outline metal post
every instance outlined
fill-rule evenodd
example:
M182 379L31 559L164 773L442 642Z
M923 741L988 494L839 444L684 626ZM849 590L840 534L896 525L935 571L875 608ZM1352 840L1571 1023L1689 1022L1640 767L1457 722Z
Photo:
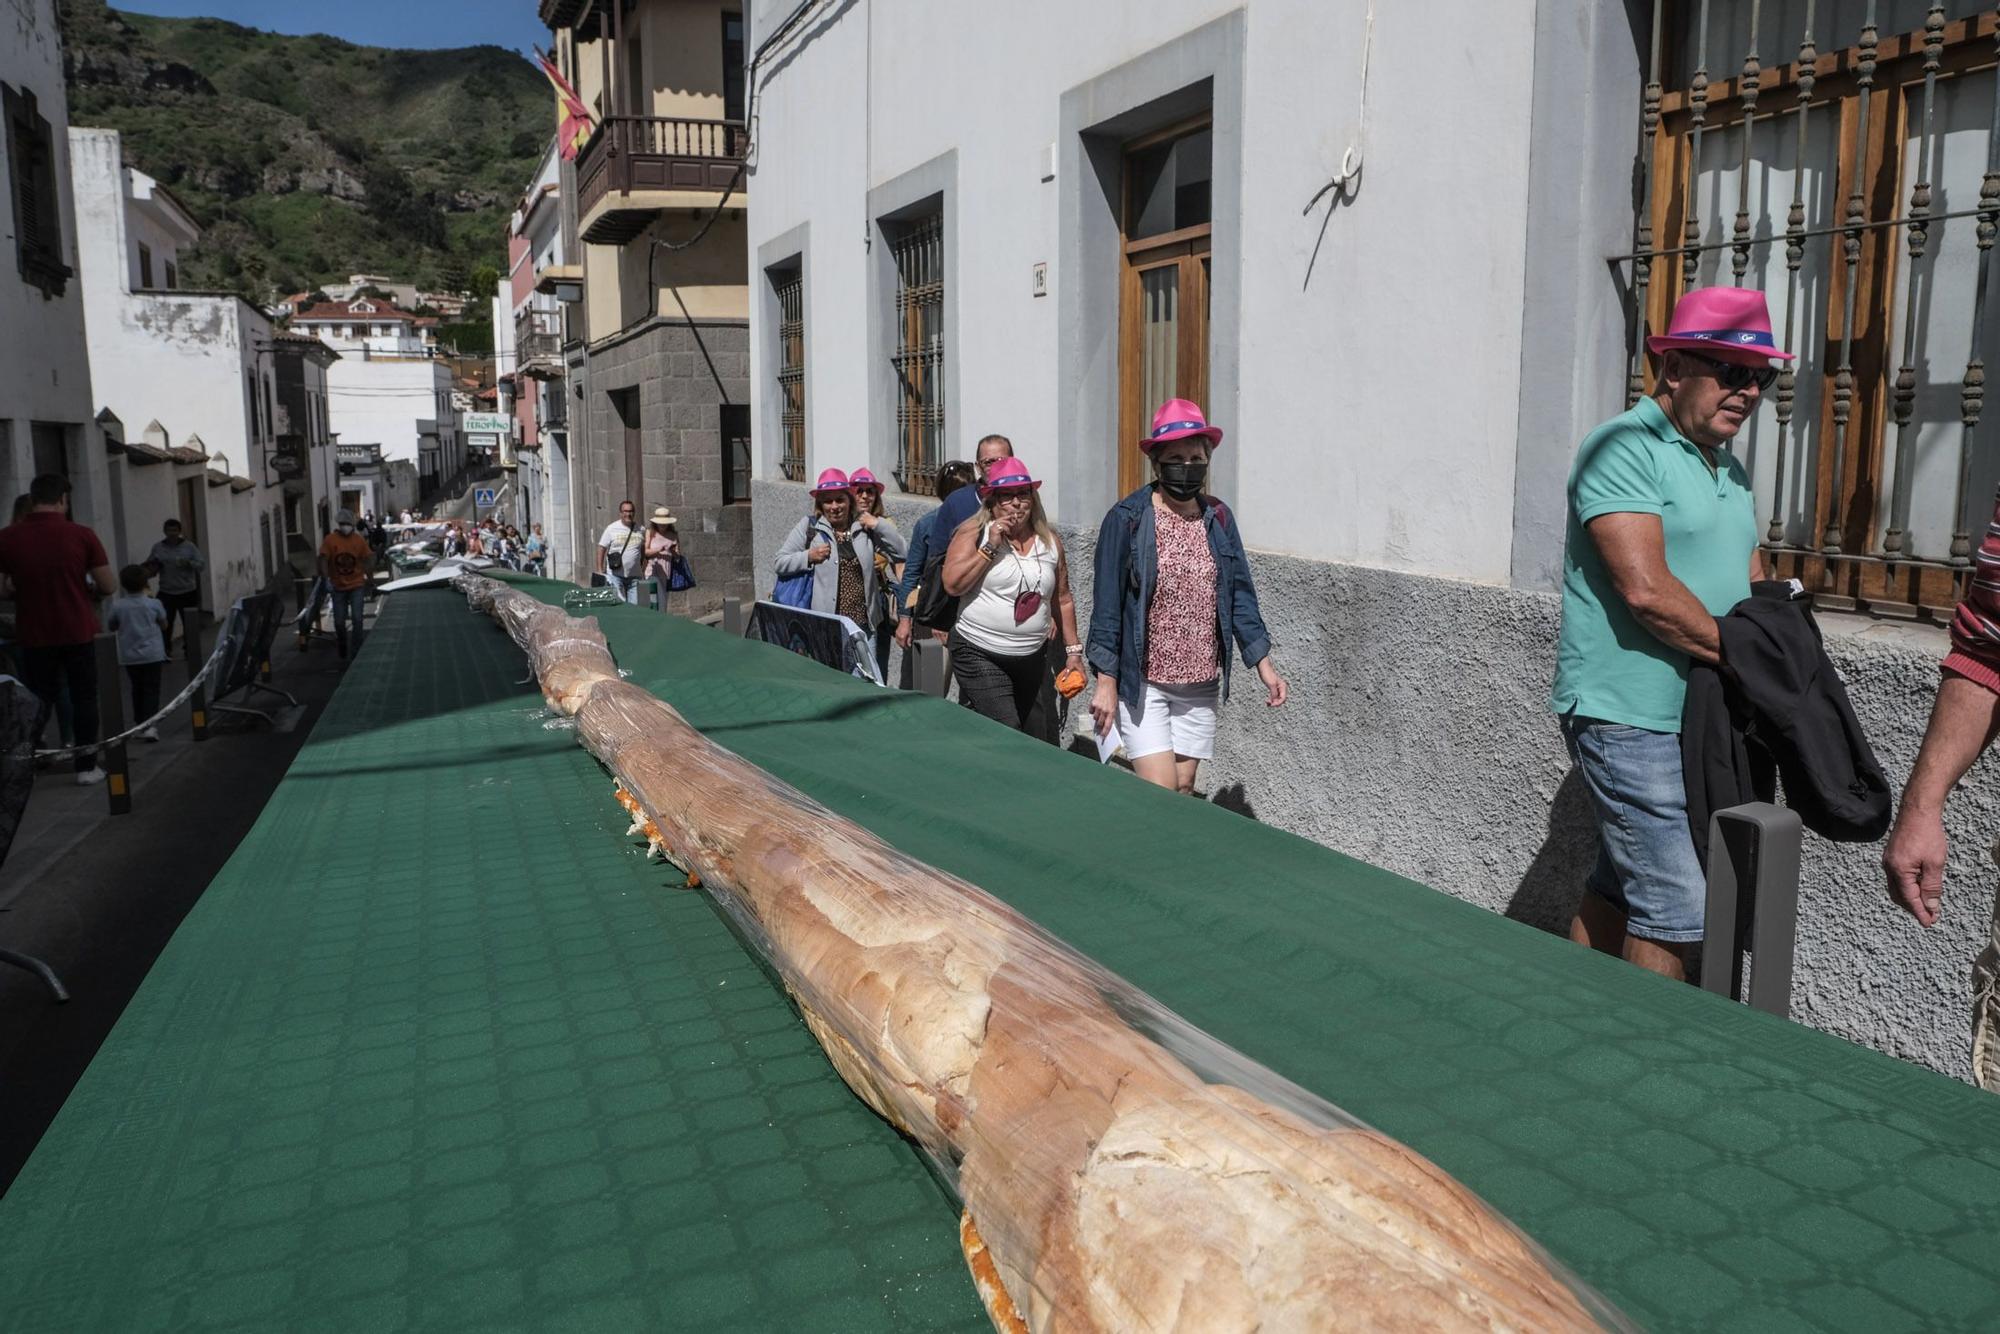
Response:
M115 736L125 729L123 702L122 672L118 661L116 636L108 633L96 635L93 648L96 662L99 717L99 738ZM131 807L129 759L126 742L120 741L103 747L95 761L107 772L105 782L110 814L129 814Z
M1786 361L1777 379L1775 401L1777 445L1771 516L1766 535L1766 543L1776 547L1784 542L1783 504L1787 492L1786 453L1792 424L1796 386L1795 361ZM1799 273L1804 253L1805 230L1804 183L1806 173L1801 169L1794 171L1793 195L1786 219L1786 301L1784 347L1790 350L1794 345L1794 323L1800 296ZM1814 0L1807 0L1804 31L1797 56L1796 131L1795 163L1806 162L1808 115L1816 81L1817 51L1813 35ZM1802 461L1806 456L1804 432L1809 413L1800 417L1798 456Z
M1878 51L1875 0L1868 0L1855 63L1857 98L1855 144L1844 220L1842 321L1839 360L1836 372L1833 405L1834 434L1828 511L1820 543L1823 554L1842 555L1842 490L1856 382L1852 364L1858 270L1866 221L1864 169L1868 139L1867 129Z
M1690 147L1682 242L1682 287L1684 291L1696 284L1701 245L1699 202L1699 183L1702 145L1706 116L1709 78L1706 59L1709 10L1708 0L1702 0L1699 7L1696 67L1690 85L1688 104L1690 119Z
M1702 979L1704 990L1743 1000L1741 957L1745 942L1739 936L1739 903L1747 897L1755 910L1749 945L1752 965L1748 1004L1781 1017L1788 1017L1795 942L1802 825L1797 813L1786 808L1759 802L1725 809L1712 814L1709 831L1708 891L1705 916Z
M1917 325L1924 282L1920 281L1919 265L1925 257L1932 192L1932 153L1937 77L1943 50L1945 12L1942 3L1931 5L1925 22L1924 89L1916 158L1916 180L1912 188L1907 236L1909 259L1904 318L1903 357L1893 387L1892 407L1896 430L1896 458L1888 473L1889 523L1882 540L1882 552L1891 558L1903 554L1909 519L1914 443L1910 432L1917 381Z
M914 682L917 691L942 698L946 695L948 678L946 650L944 645L926 636L913 638L911 648L915 655Z
M1978 201L1979 211L1975 234L1979 255L1973 305L1969 353L1961 390L1961 433L1959 467L1954 497L1954 528L1949 550L1950 563L1961 568L1970 567L1972 545L1965 511L1973 448L1983 408L1985 363L1983 357L1981 336L1995 236L2000 230L2000 77L1996 77L1993 117L1989 133L1987 162ZM2000 28L1996 28L1996 53L2000 53Z
M198 742L208 739L207 685L196 686L190 697L189 705L193 740ZM201 663L206 660L202 642L202 629L191 619L184 626L187 637L186 642L189 652L189 674L191 678L199 672Z
M1645 384L1645 347L1654 241L1652 217L1656 143L1661 104L1660 61L1661 12L1666 0L1653 0L1648 82L1643 89L1640 161L1641 194L1633 272L1634 321L1628 367L1627 408L1636 404L1643 393Z
M731 637L741 637L744 632L744 619L742 598L734 597L725 597L723 601L721 627Z
M1737 209L1732 230L1732 284L1741 288L1747 271L1752 240L1748 203L1752 147L1761 70L1757 48L1760 1L1752 0L1750 8L1749 45L1740 77L1743 110L1741 158L1739 173Z

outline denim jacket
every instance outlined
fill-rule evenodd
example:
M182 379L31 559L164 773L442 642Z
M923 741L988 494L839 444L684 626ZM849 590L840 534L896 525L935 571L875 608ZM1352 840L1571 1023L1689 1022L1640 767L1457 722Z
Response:
M1155 485L1149 483L1114 505L1103 521L1096 548L1092 614L1087 640L1087 659L1098 673L1115 675L1119 700L1135 710L1141 702L1145 681L1147 618L1157 580L1157 549L1153 496ZM1260 613L1249 565L1230 509L1220 500L1203 496L1200 505L1217 574L1217 623L1221 693L1227 699L1230 668L1228 646L1235 641L1246 666L1254 667L1270 653L1269 638Z

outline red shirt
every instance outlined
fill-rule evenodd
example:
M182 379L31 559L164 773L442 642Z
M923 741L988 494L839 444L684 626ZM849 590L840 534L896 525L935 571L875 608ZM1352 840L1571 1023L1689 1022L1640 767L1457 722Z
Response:
M90 529L52 511L34 511L0 530L0 573L13 580L19 641L26 647L66 646L91 642L99 632L95 598L84 580L90 570L110 564L100 541Z

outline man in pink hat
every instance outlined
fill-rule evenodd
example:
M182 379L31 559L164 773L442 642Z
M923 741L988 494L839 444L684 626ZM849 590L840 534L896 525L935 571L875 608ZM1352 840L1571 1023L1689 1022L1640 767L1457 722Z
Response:
M1654 393L1585 437L1570 473L1558 661L1551 699L1597 815L1601 848L1570 930L1571 939L1669 976L1684 980L1686 956L1703 935L1706 879L1689 830L1679 733L1689 665L1721 659L1716 619L1749 595L1752 581L1763 577L1750 479L1728 448L1791 353L1775 348L1764 294L1752 289L1715 287L1688 292L1677 305L1668 333L1647 339L1656 360Z

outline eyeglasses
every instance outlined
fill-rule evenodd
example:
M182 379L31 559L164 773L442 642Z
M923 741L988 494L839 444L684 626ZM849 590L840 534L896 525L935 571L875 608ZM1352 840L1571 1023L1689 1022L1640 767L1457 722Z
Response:
M1741 363L1727 362L1692 352L1684 352L1692 359L1709 367L1718 383L1727 390L1739 391L1754 383L1760 391L1769 389L1779 375L1779 370L1769 367L1755 367Z

